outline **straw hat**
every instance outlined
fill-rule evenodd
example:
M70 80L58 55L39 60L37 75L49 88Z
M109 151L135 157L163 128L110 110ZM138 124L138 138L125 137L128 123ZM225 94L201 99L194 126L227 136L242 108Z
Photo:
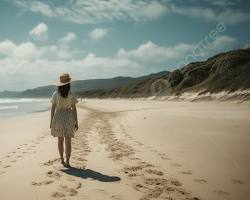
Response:
M62 86L68 84L72 82L71 78L69 74L62 74L61 76L60 74L60 79L59 80L56 84L56 86Z

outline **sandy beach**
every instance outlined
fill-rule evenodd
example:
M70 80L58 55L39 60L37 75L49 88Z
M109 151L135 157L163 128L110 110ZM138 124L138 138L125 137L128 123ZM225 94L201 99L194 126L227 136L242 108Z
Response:
M250 199L250 103L223 102L209 101L198 102L172 101L142 100L85 100L78 104L78 110L80 126L73 141L71 162L72 168L68 170L60 165L57 149L57 140L50 135L49 122L50 112L40 112L0 120L0 199L7 200L28 199L26 200L67 199L109 200L136 199L146 200L151 199L176 199L233 200L237 199L246 200Z

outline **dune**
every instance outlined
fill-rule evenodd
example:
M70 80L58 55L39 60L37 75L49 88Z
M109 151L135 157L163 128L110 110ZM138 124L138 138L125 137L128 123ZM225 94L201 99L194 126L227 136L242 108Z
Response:
M57 140L50 135L49 124L49 112L34 113L7 119L0 119L0 138L1 142L0 161L0 200L31 199L91 199L95 200L102 199L136 199L140 200L155 199L205 199L237 199L246 200L250 198L250 133L250 103L208 101L196 102L148 100L89 100L79 103L78 108L80 126L73 141L71 162L72 168L68 169L61 166L57 150Z

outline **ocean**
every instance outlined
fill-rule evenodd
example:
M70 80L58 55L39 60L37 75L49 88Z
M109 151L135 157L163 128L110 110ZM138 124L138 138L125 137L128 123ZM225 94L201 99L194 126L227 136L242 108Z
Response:
M24 115L30 113L46 111L50 109L50 99L46 98L33 98L35 99L29 98L5 98L1 99L0 97L0 118L13 117L13 116Z

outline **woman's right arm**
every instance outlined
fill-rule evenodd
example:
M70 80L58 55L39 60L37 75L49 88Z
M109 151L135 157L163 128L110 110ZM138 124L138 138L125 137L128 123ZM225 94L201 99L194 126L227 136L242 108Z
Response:
M51 118L50 123L50 127L51 129L52 121L54 116L56 105L55 103L52 103L51 112Z

